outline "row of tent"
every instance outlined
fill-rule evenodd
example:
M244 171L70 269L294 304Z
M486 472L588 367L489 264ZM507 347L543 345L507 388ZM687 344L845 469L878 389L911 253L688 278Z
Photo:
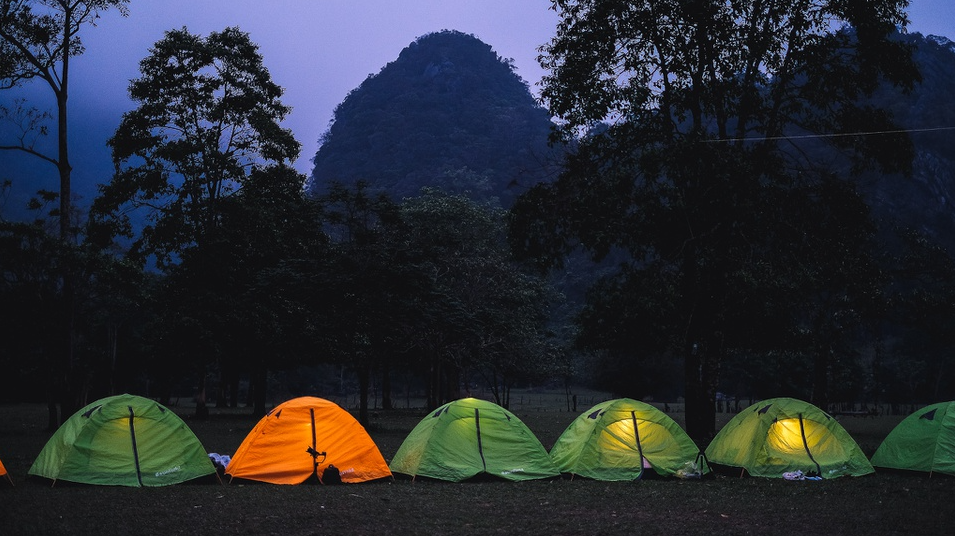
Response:
M531 431L511 412L491 402L467 397L444 405L423 418L401 444L390 464L386 463L375 443L354 417L332 401L303 396L278 405L251 430L223 470L226 478L293 485L309 481L355 483L391 477L393 473L450 481L464 481L484 474L514 481L555 477L563 473L605 481L628 481L651 475L697 478L711 469L710 465L736 468L755 477L808 475L812 478L859 476L874 472L873 466L955 474L955 402L931 405L908 416L889 434L870 460L835 419L809 403L789 398L768 399L742 411L723 427L703 453L672 418L651 405L630 399L615 399L598 404L573 420L548 453ZM53 434L29 470L29 474L55 481L140 487L170 485L217 474L215 465L192 431L176 414L155 401L132 395L120 395L99 400L78 411ZM0 476L9 477L0 461Z

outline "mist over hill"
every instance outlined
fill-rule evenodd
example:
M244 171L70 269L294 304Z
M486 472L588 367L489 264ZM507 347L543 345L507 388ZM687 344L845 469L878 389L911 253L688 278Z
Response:
M505 207L530 186L554 174L558 153L546 143L552 126L549 113L538 104L509 61L498 56L489 45L470 35L451 30L421 36L376 74L370 76L341 102L314 158L311 192L324 192L333 181L348 185L364 180L373 192L386 192L396 199L417 195L423 187L437 187L452 193L466 193L479 200L496 199Z

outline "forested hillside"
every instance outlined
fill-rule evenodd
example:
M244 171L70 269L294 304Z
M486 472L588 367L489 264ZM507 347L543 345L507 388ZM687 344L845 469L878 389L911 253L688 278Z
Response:
M423 186L438 187L449 193L466 193L478 200L496 199L508 207L516 196L553 173L556 153L546 144L551 126L549 114L537 103L509 61L498 56L491 47L475 37L455 31L443 31L422 36L402 51L398 58L367 79L342 101L315 157L311 183L312 193L326 192L331 181L353 186L359 180L366 181L371 192L385 191L397 200L418 194Z
M909 129L915 152L911 178L894 175L867 175L863 181L863 188L875 216L888 226L897 225L918 230L950 251L955 252L955 211L952 206L955 199L955 99L952 94L955 87L955 43L944 37L932 36L925 37L918 33L905 36L905 40L915 46L914 58L922 73L922 82L908 95L885 87L874 96L873 103L890 111L901 128Z

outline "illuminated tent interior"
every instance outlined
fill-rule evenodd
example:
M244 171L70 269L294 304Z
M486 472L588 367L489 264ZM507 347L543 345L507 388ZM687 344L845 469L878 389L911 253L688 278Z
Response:
M603 402L594 406L576 418L560 436L551 450L551 458L562 472L598 480L615 481L627 481L644 477L646 469L652 469L655 475L672 476L685 467L698 461L700 450L680 426L667 415L652 405L631 399L623 398Z
M458 482L484 475L515 481L538 479L558 476L559 472L536 436L511 412L492 402L471 398L465 398L448 403L433 411L418 423L401 444L390 465L392 471L414 477L421 476L435 479Z
M233 479L244 479L279 484L300 484L310 479L325 483L355 483L390 477L391 473L377 446L359 422L349 413L333 402L315 397L300 397L285 402L277 406L259 421L242 442L224 472Z
M29 474L56 481L61 480L86 484L144 487L165 486L215 474L215 469L202 445L186 424L173 412L153 400L133 395L123 394L97 400L81 409L64 422L47 442L29 470Z
M844 476L858 476L873 473L874 469L855 441L835 419L812 404L791 398L776 398L757 403L743 410L727 423L713 439L705 452L708 462L717 466L739 468L752 476L780 478L783 474L799 471L808 476L819 476L826 479Z
M937 472L955 476L955 402L950 401L931 405L914 412L901 421L886 437L871 458L871 462L875 467L933 473Z

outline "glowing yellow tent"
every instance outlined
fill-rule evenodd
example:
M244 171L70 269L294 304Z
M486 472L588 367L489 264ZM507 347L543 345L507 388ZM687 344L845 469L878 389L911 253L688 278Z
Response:
M600 403L578 416L559 437L550 453L551 458L562 472L599 480L616 481L634 480L645 476L645 469L652 469L654 473L663 476L672 476L688 466L696 463L701 451L679 425L656 407L633 399L621 398Z
M216 474L215 469L200 441L181 418L164 406L150 399L130 394L121 394L100 399L80 409L62 424L48 441L35 460L27 474L52 480L97 485L111 485L135 487L166 486Z
M388 477L392 474L378 448L364 429L353 416L333 402L316 397L300 397L282 403L262 418L247 436L231 459L224 472L231 477L280 484L300 484L312 478L324 483L338 482L355 483Z
M751 476L782 477L787 473L800 473L807 476L817 476L828 479L843 476L858 476L873 473L874 469L856 443L836 420L812 404L791 398L776 398L757 403L742 411L727 423L714 438L705 451L705 455L711 464L745 469Z

